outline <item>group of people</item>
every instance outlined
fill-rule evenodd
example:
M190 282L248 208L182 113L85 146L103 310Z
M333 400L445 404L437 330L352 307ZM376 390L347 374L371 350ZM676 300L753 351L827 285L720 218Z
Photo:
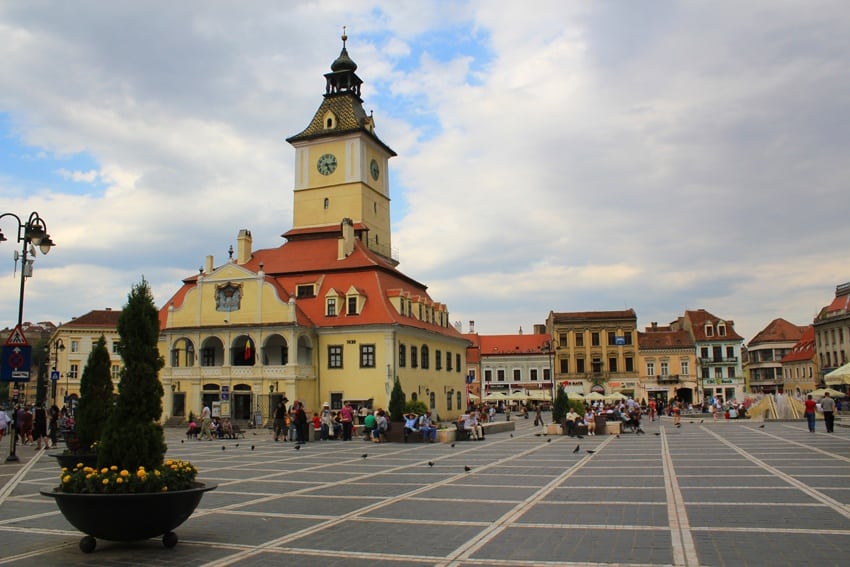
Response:
M58 434L60 427L60 420L64 421L67 414L65 410L61 410L54 404L48 410L43 403L29 406L16 404L10 413L0 410L0 440L13 430L21 445L34 445L36 450L47 449L57 446Z
M430 410L421 415L411 412L403 415L405 422L403 436L404 442L407 443L410 434L421 433L423 441L433 443L436 441L437 427L432 418L432 413Z
M597 426L596 425L597 417L603 416L606 421L620 422L624 428L628 428L636 434L646 434L641 425L641 419L644 411L639 404L630 398L616 405L599 403L593 404L585 404L583 413L578 413L572 405L565 415L561 424L565 435L576 436L581 425L586 426L588 435L592 436L596 435Z
M812 394L808 394L804 404L804 411L810 433L815 433L816 413L819 409L823 413L825 429L828 434L834 432L834 424L836 407L836 402L827 391L819 403L814 400Z

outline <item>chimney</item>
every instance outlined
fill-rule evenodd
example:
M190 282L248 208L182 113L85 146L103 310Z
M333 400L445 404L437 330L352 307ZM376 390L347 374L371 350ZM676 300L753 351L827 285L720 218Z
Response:
M341 230L342 236L338 242L338 260L344 259L352 253L354 248L354 234L353 221L349 218L344 218L341 222Z
M653 330L657 330L658 324L657 322L651 322L651 326Z
M214 259L213 255L207 255L206 257L205 264L204 273L208 274L212 272L213 271L214 263Z
M469 332L470 334L474 334L475 332L475 322L474 320L470 320L469 323Z
M251 232L247 229L241 229L238 234L237 241L237 264L241 265L246 263L252 258L252 239Z

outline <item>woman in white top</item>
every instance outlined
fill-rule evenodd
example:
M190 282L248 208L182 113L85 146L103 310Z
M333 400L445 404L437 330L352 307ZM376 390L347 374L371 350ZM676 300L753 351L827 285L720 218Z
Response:
M590 407L588 407L586 412L584 416L584 420L587 425L588 431L588 435L595 435L595 414L594 410Z

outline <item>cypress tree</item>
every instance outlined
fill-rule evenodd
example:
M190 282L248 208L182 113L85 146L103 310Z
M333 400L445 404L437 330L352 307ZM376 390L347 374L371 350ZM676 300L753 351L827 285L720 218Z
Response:
M109 352L106 346L105 336L101 335L89 356L81 377L80 394L76 415L75 429L80 448L84 452L90 450L92 444L101 440L103 429L109 418L113 405L113 385L111 377L111 361Z
M157 372L165 365L157 347L159 332L158 314L148 282L143 278L141 282L133 287L118 322L120 341L118 349L123 359L124 365L118 387L118 398L103 435L97 466L115 465L131 471L143 465L147 470L162 465L166 448L163 428L159 422L162 412L163 388Z
M396 375L394 382L394 385L391 393L389 405L390 420L397 422L402 421L405 404L405 395L400 385L400 381Z
M557 387L557 394L553 404L552 417L553 423L561 423L567 412L569 405L568 397L562 386Z

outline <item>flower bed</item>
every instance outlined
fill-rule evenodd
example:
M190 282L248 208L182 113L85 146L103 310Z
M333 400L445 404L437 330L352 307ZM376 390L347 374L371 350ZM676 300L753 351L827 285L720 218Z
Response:
M55 489L59 492L89 494L118 493L150 493L183 490L194 487L197 470L189 461L166 460L162 466L147 470L141 466L133 472L114 465L110 467L96 468L77 463L73 469L63 468L60 477L60 485Z

